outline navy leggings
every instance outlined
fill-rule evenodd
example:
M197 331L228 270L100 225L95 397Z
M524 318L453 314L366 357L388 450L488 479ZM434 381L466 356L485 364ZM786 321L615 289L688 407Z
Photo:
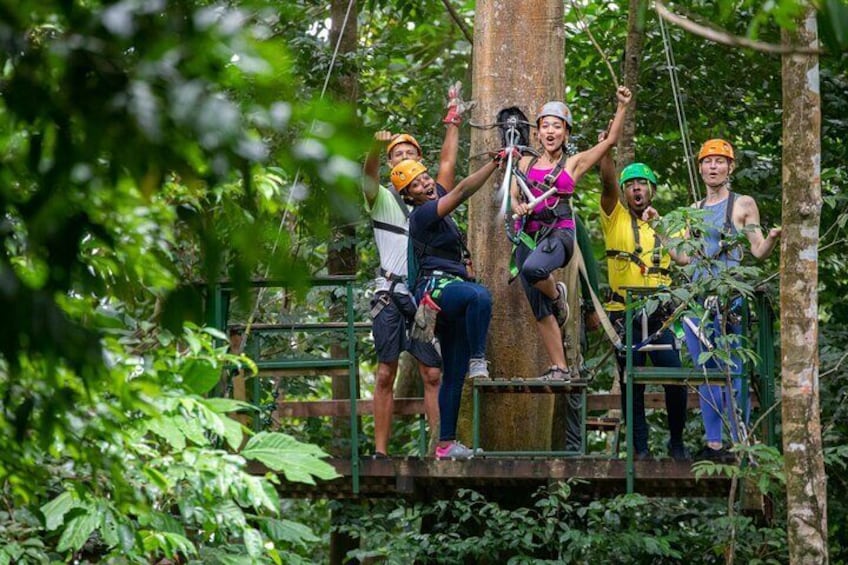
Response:
M492 312L492 299L488 290L480 284L464 281L455 281L443 287L436 301L442 309L437 318L436 333L441 346L443 373L439 394L440 424L440 441L447 441L456 439L456 430L463 385L471 358L485 358L487 334Z
M682 385L663 385L670 437L671 447L682 447L687 405L687 388ZM648 452L648 440L649 432L645 409L645 384L634 384L633 444L635 454ZM644 367L649 356L654 367L682 367L678 349L633 352L633 367ZM651 343L655 345L675 344L674 334L670 329L666 329ZM642 340L641 316L633 315L633 330L634 345ZM648 322L648 331L650 336L659 329L664 321L658 316L650 316ZM624 328L625 312L610 312L610 320L617 326ZM616 354L620 378L624 375L627 358L622 354ZM621 392L622 410L626 415L626 383L621 379Z

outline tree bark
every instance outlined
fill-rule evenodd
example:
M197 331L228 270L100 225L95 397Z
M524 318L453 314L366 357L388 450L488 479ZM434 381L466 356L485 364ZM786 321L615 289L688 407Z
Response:
M821 140L821 112L818 59L816 55L784 55L782 63L783 111L783 161L782 170L783 192L783 227L780 268L782 379L782 428L787 486L789 561L794 564L822 564L828 562L826 497L826 482L820 424L817 297L819 228L822 202L820 180ZM811 7L794 32L782 31L783 45L818 46L815 10Z
M519 106L532 121L542 104L549 100L562 100L564 91L564 39L563 4L552 0L504 1L480 0L476 6L474 33L473 73L473 98L479 102L472 119L476 122L493 122L500 108ZM505 235L500 205L495 196L501 177L497 173L471 202L469 212L469 241L477 272L493 296L493 314L489 332L488 353L492 378L537 377L549 363L519 281L507 286L511 244ZM549 449L553 402L550 396L516 395L485 395L481 417L481 439L484 449ZM501 146L497 130L471 130L471 154L475 155Z
M629 88L633 94L633 99L626 110L622 136L617 146L618 153L617 166L621 168L635 161L636 102L639 89L638 82L644 35L644 0L630 0L628 12L628 32L626 42L622 78L623 84Z

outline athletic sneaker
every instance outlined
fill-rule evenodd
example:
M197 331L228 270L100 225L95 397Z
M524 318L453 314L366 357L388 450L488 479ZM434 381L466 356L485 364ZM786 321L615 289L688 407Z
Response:
M456 440L444 447L436 447L435 452L435 458L440 460L445 459L468 460L473 458L475 454L473 450L465 446Z
M684 445L680 444L674 444L668 443L667 447L669 455L673 460L678 461L690 461L692 457L688 449Z
M557 324L561 327L565 325L569 316L569 308L567 302L567 286L562 282L557 282L556 285L558 292L557 298L553 301L552 306L553 313L557 321Z
M694 456L696 461L732 462L736 460L735 455L724 447L718 449L714 449L706 445Z
M569 369L560 367L553 365L541 375L539 379L545 381L554 381L571 382L571 374Z
M489 374L487 366L489 364L485 358L472 358L469 362L469 369L468 378L472 379L478 378L489 379Z

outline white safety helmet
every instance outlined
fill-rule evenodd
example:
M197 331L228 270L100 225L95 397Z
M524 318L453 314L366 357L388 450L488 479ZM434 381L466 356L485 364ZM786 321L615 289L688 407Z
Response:
M537 128L542 118L548 116L557 117L565 122L569 131L571 131L573 124L573 120L571 112L567 105L560 101L549 101L543 105L536 119Z

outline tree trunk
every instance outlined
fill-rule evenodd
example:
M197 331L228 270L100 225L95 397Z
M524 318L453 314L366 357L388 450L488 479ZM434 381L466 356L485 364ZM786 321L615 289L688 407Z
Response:
M635 161L635 152L636 108L640 62L642 57L642 49L644 38L644 9L645 3L641 0L630 0L628 12L628 31L625 49L625 57L623 66L622 83L632 91L633 99L626 110L623 133L618 145L617 164L619 169Z
M329 48L334 51L338 43L338 56L331 72L329 91L334 98L352 105L356 104L358 92L358 71L343 55L354 52L357 47L357 6L355 0L331 0L331 27L329 37ZM333 227L332 244L328 253L328 275L355 274L357 266L357 255L355 245L355 227L344 220L334 219L330 221ZM329 564L336 565L346 563L345 556L348 552L359 548L359 539L333 530L330 537ZM350 447L345 440L351 436L350 421L346 418L333 421L334 455L350 456ZM346 399L350 397L351 391L348 376L333 377L332 386L333 399ZM333 319L344 319L344 300L332 305L330 312ZM343 357L346 352L343 346L333 345L332 356ZM337 510L330 521L335 522Z
M563 3L549 0L503 1L481 0L476 4L473 63L473 98L479 102L472 119L477 122L493 122L499 109L510 106L519 106L532 121L544 101L563 99L564 42ZM494 305L489 337L490 372L493 378L537 377L549 363L519 281L507 286L511 244L505 235L499 200L495 196L501 177L497 173L471 202L469 210L469 241L477 272L492 294ZM549 449L553 402L550 396L524 395L488 395L484 399L481 420L481 439L484 449ZM495 130L472 130L471 155L500 147L499 133Z
M783 192L783 227L780 270L782 378L782 429L787 486L789 561L794 564L822 564L828 562L826 497L826 482L820 424L817 298L817 257L822 199L820 186L821 124L818 58L814 55L784 55L782 62L783 109L783 161L782 170ZM783 31L783 44L818 47L816 15L813 8L808 8L805 20L799 22L796 32Z

